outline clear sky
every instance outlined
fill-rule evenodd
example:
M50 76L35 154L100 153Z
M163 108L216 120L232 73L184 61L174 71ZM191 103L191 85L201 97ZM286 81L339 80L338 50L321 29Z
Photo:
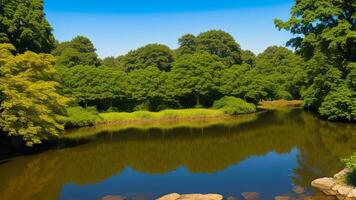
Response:
M45 11L48 19L54 29L54 34L59 41L69 40L77 35L87 36L92 40L100 57L117 56L150 43L162 43L174 48L178 46L177 42L178 38L187 33L195 34L212 29L221 29L231 33L243 49L249 49L256 53L260 53L267 47L271 45L284 45L291 35L284 31L278 31L272 22L276 18L287 19L294 0L59 0L45 0Z

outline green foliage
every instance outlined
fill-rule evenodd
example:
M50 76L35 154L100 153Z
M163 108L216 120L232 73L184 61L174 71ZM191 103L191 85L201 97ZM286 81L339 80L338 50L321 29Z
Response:
M221 74L226 67L220 60L218 57L207 53L197 53L193 54L189 54L182 56L175 62L169 78L174 89L174 96L178 97L191 96L196 100L195 105L201 105L201 97L209 97L209 95L212 95L218 91L220 86L220 80Z
M252 51L248 50L242 50L241 53L241 57L242 63L248 64L249 66L254 67L256 62L256 56Z
M321 116L333 121L335 120L350 121L356 121L356 96L355 92L354 95L351 90L344 86L340 86L334 91L332 91L326 96L319 109Z
M130 52L122 58L122 61L123 69L128 72L135 70L142 69L144 69L148 67L157 67L159 70L164 71L170 71L174 58L173 51L168 47L164 45L156 44L150 44Z
M190 34L184 35L179 41L180 46L178 50L178 55L191 54L198 52L203 52L215 55L222 59L223 63L228 66L231 66L235 64L242 64L241 55L241 50L240 46L234 39L231 35L223 31L219 30L212 30L210 31L204 32L200 34L196 37Z
M79 65L97 66L101 63L100 62L96 53L96 48L95 50L93 43L87 38L82 36L78 36L69 41L63 42L59 44L58 45L53 51L52 54L56 57L57 61L57 65L69 67L73 67Z
M232 115L236 115L250 113L256 112L256 106L253 104L248 103L242 99L233 97L226 96L222 98L221 99L214 102L213 107L214 109L218 109L222 110L227 114Z
M49 23L45 18L43 4L43 0L0 0L0 43L10 43L14 45L16 49L19 53L23 53L28 50L39 53L49 53L55 46L55 40L52 34L52 29Z
M0 90L3 95L1 105L0 122L2 130L10 136L21 136L28 146L39 143L43 140L53 136L58 136L63 127L60 122L63 117L64 109L67 105L70 99L59 94L57 88L59 85L55 78L57 73L53 65L54 61L53 56L45 54L38 54L31 52L27 52L13 57L10 50L14 50L13 46L5 44L0 44L0 72L1 76L0 83Z
M79 106L75 106L77 107L71 107L67 109L67 113L68 117L66 121L65 128L74 128L79 127L90 126L95 125L96 121L100 119L98 115L98 113L95 107L89 107L86 109L83 108Z
M348 169L355 170L356 170L356 153L354 154L350 157L351 158L345 159L343 161Z
M61 92L67 96L74 97L77 101L79 103L85 107L87 107L89 102L98 101L105 105L106 108L109 108L113 106L113 100L119 100L127 96L127 87L125 79L126 73L119 70L113 70L112 68L104 67L99 67L97 68L89 66L77 66L72 68L62 67L57 67L61 78Z
M292 15L290 19L285 22L278 20L275 21L276 26L280 29L285 29L298 36L292 39L287 43L290 45L297 48L300 53L307 58L311 58L315 52L316 49L321 49L330 55L335 56L341 56L343 60L356 62L356 47L355 43L356 33L355 27L356 23L355 16L356 5L354 1L350 0L339 0L335 1L325 0L314 1L306 0L298 0L294 5L291 12Z

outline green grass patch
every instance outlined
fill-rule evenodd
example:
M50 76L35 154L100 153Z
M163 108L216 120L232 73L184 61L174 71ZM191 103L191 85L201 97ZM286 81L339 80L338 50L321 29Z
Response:
M70 128L74 128L87 126L91 126L95 125L99 118L97 110L95 108L91 107L87 109L85 109L79 106L75 106L77 107L71 107L67 109L67 114L68 116L65 122L65 128L69 129Z
M98 122L101 123L119 121L127 122L127 121L150 120L157 120L168 119L168 120L177 119L201 118L226 117L228 116L222 110L210 109L183 109L179 110L164 110L159 112L139 111L134 112L130 113L125 112L121 112L99 113L100 119Z

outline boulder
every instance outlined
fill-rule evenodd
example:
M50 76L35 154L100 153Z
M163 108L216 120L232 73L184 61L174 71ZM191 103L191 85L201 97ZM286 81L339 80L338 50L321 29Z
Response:
M223 196L218 194L204 194L206 195L200 194L183 194L185 195L180 195L180 197L176 200L222 200L223 198Z
M322 178L314 180L311 184L314 188L316 188L320 190L324 193L328 195L334 195L338 194L334 191L332 189L336 182L335 183L335 179L331 178Z
M230 196L225 199L227 200L238 200L236 197Z
M337 191L338 191L338 194L343 195L341 196L347 197L349 193L353 190L353 187L349 186L343 186L339 187Z
M350 199L354 200L355 199L356 200L356 188L355 188L350 192L349 193L347 197Z
M255 192L243 192L242 195L243 196L245 200L259 200L260 198L260 197L259 193Z
M181 196L179 194L175 193L170 193L172 194L168 194L157 199L158 200L176 200Z

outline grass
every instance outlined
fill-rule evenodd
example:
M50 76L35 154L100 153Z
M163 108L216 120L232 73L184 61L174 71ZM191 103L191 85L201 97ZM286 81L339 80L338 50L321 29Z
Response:
M119 122L123 123L125 122L140 121L145 120L145 121L168 120L174 120L187 119L185 120L194 119L212 118L223 117L227 117L230 115L225 114L223 110L209 109L183 109L179 110L164 110L159 112L139 111L134 112L130 113L124 112L120 112L100 113L99 116L101 119L96 122L99 123L104 123Z
M186 127L197 129L205 128L217 125L222 125L228 127L232 127L255 120L257 119L258 113L243 115L225 118L220 117L212 118L205 118L185 120L167 120L145 121L142 120L130 122L125 123L99 124L93 127L83 127L83 128L67 130L62 137L68 139L74 140L86 138L85 139L95 138L99 133L105 132L110 133L115 132L115 133L126 130L131 129L136 129L140 130L145 131L152 129L170 130L172 129Z
M276 100L272 101L261 101L259 104L258 108L263 109L274 109L285 108L289 108L302 107L303 105L303 101L301 100Z

